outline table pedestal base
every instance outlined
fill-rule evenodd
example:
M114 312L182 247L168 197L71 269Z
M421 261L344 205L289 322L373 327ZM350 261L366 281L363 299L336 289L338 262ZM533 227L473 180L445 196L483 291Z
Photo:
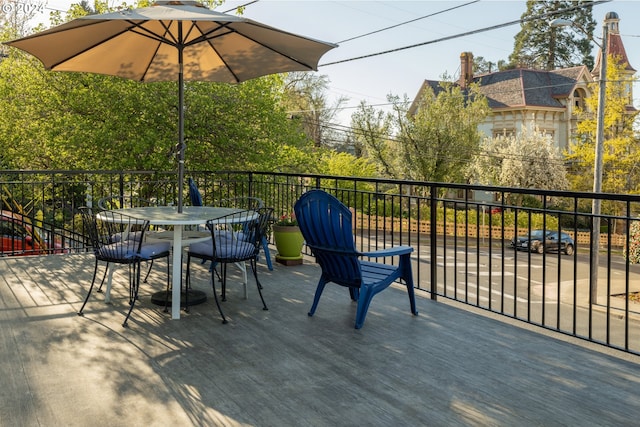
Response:
M180 301L181 307L185 308L187 299L189 306L197 305L206 302L207 298L205 292L198 290L194 290L192 289L188 291L188 297L185 292L186 291L181 292ZM155 293L151 297L151 302L156 305L164 306L166 302L170 307L172 303L172 293L170 290L168 293L168 301L167 298L167 291L160 291Z

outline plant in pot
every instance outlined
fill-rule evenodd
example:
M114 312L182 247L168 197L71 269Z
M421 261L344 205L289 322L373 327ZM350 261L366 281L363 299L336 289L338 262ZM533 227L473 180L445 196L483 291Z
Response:
M277 250L276 261L285 265L297 265L302 264L302 248L304 241L303 237L294 214L286 214L279 217L275 222L273 226L273 230L274 238Z

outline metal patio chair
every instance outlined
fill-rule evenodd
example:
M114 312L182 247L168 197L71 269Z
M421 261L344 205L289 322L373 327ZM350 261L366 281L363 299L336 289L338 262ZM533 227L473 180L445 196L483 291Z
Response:
M191 259L195 258L206 261L211 261L213 265L220 268L220 276L222 284L221 297L224 302L226 298L227 274L227 265L249 261L264 310L268 309L262 294L262 286L258 278L257 269L257 262L262 238L272 217L273 208L260 208L252 211L240 211L215 219L207 221L207 227L211 232L211 239L206 241L192 244L188 247L187 256L186 285L188 290L190 286L191 274L190 268ZM211 280L215 301L223 321L222 323L228 323L223 312L217 295L215 283L215 274L216 268L211 268ZM246 218L254 216L250 220Z
M82 315L95 284L99 263L103 262L107 264L105 271L111 263L126 265L129 267L129 303L130 307L122 326L127 327L127 322L130 316L138 296L140 281L140 270L141 262L164 256L168 257L170 253L170 243L166 242L143 244L145 231L149 228L149 222L133 218L123 214L111 211L102 211L99 219L89 207L81 207L80 211L85 231L88 235L95 257L95 266L92 281L86 297L77 315ZM134 232L139 238L130 238Z

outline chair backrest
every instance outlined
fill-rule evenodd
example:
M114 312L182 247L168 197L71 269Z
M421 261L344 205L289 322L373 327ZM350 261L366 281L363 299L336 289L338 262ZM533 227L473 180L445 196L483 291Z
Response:
M99 199L98 204L98 208L101 210L108 210L139 207L157 206L159 203L145 199L134 196L110 195Z
M256 211L261 208L265 208L264 202L262 199L255 197L235 197L231 198L221 199L218 204L223 207L228 207Z
M109 262L126 263L137 262L140 258L140 250L145 230L149 227L149 222L111 211L102 211L99 215L95 215L92 209L87 207L81 207L80 212L82 217L84 229L88 236L95 255L98 259Z
M271 220L273 212L273 208L262 208L254 210L241 210L223 217L207 221L207 228L211 230L213 245L213 253L214 259L223 262L236 262L251 259L257 257L260 249L263 236L266 234L267 228Z
M356 249L352 226L352 214L348 207L333 196L321 190L310 190L302 195L295 203L294 210L298 223L306 244L312 251L324 274L329 280L344 286L360 287L362 278L361 269L359 259L359 253Z
M262 245L262 240L267 234L269 226L272 222L274 208L260 207L254 210L259 216L257 221L251 223L251 225L243 230L246 239L258 248Z
M189 177L188 179L189 195L192 207L193 206L203 206L203 202L202 197L198 188L193 178Z

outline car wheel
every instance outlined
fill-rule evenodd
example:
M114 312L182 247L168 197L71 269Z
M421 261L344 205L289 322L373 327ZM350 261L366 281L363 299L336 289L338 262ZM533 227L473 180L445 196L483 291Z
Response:
M573 245L569 244L567 244L564 251L566 255L572 255L574 253L574 249Z
M541 243L537 246L536 251L537 249L537 253L542 254L544 253L544 245Z

